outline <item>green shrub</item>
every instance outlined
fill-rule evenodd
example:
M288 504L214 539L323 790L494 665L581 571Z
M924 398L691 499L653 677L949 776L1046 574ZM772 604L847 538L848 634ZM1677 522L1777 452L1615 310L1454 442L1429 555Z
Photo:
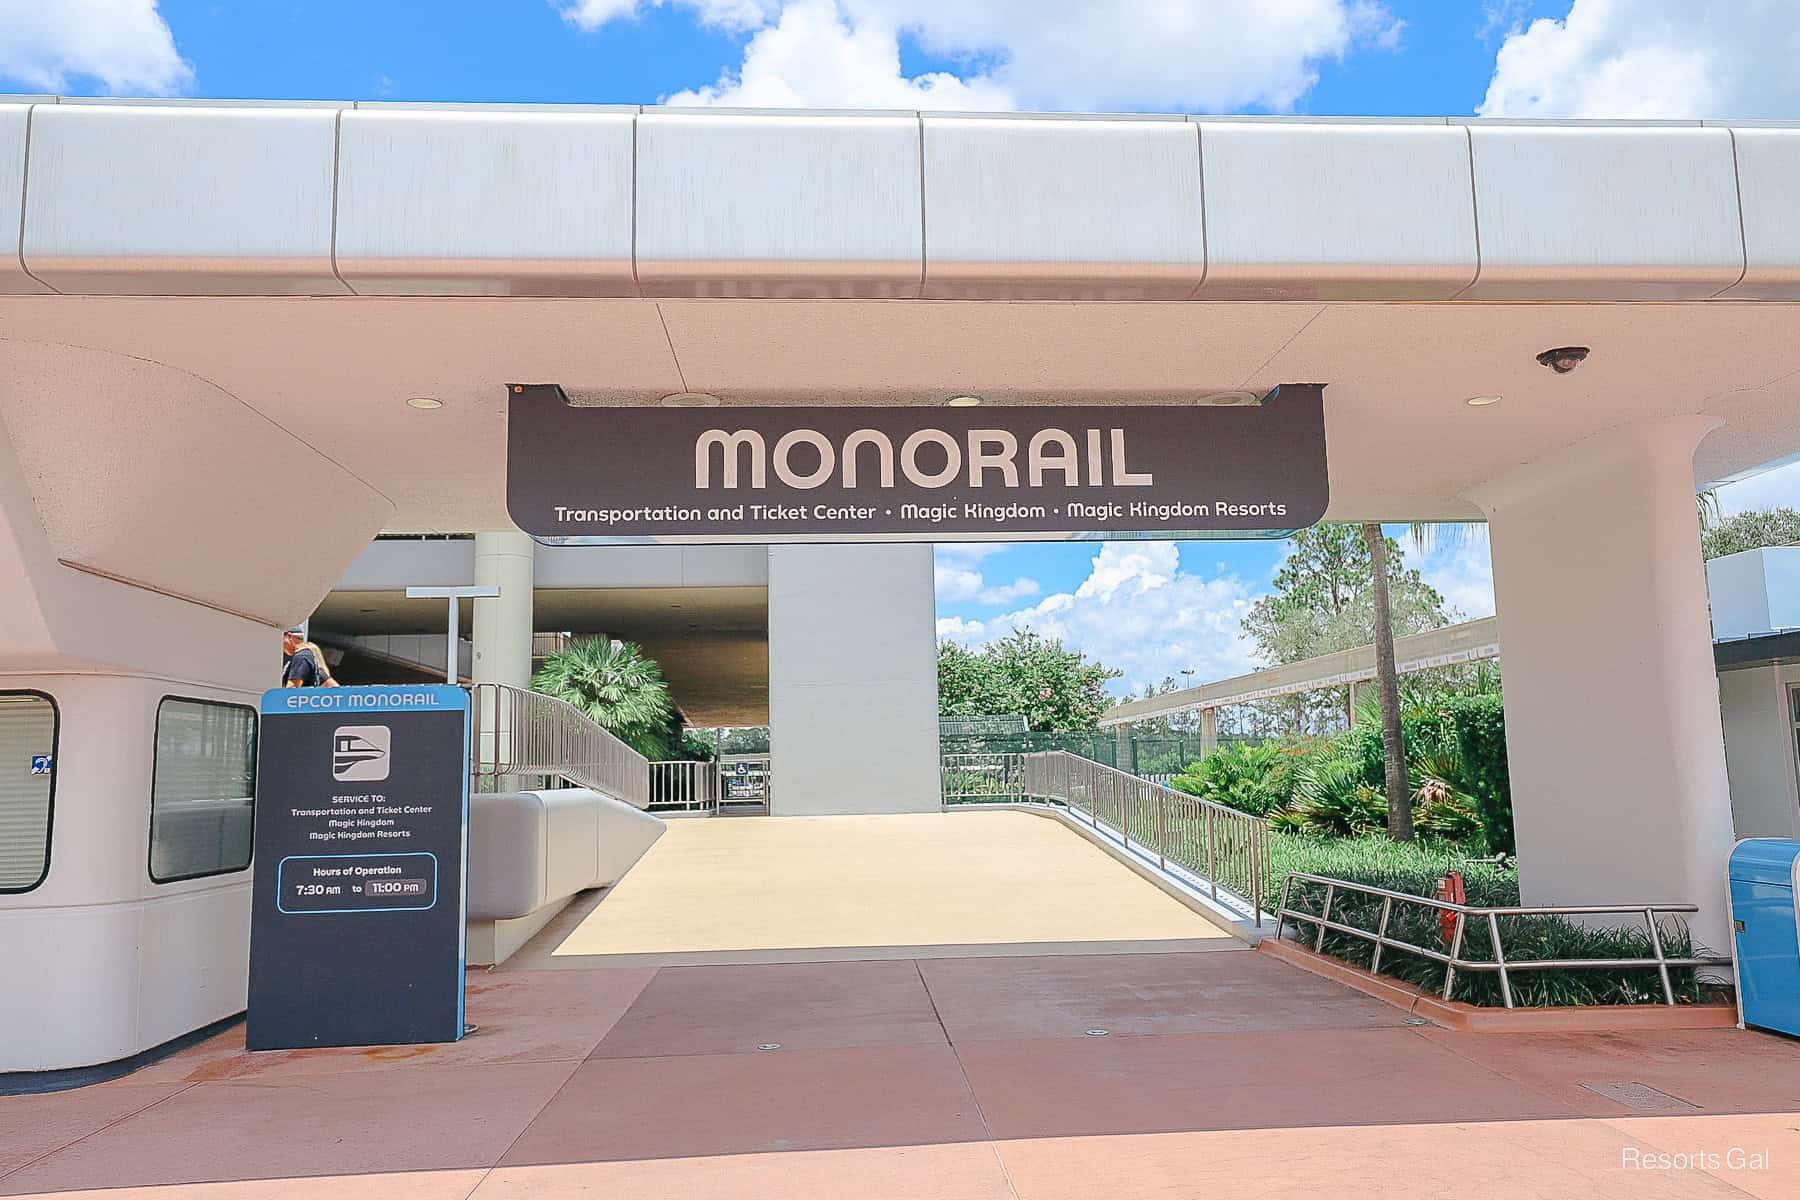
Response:
M1268 815L1290 804L1303 768L1335 753L1334 743L1326 739L1295 737L1260 744L1228 743L1211 752L1169 782L1172 788L1254 815Z
M1276 828L1342 837L1351 837L1383 828L1386 821L1386 803L1382 794L1364 783L1359 763L1344 758L1327 758L1308 763L1297 770L1293 797L1287 807L1274 816Z
M1511 854L1516 852L1505 731L1504 707L1500 696L1453 697L1443 705L1453 723L1462 773L1459 790L1471 797L1489 852Z
M1280 776L1284 769L1281 752L1276 742L1258 745L1234 744L1213 751L1169 782L1172 788L1245 812L1262 815L1286 803L1286 788Z
M1465 852L1452 845L1395 842L1382 834L1348 839L1272 831L1270 839L1271 876L1269 900L1279 900L1282 880L1290 870L1358 882L1419 895L1432 895L1438 880L1448 869L1463 872L1469 903L1484 906L1506 906L1520 903L1516 868L1471 862Z
M1442 696L1429 705L1402 714L1402 727L1409 763L1416 777L1422 766L1463 797L1474 814L1481 840L1490 853L1513 853L1515 848L1506 748L1503 698L1497 694ZM1340 752L1360 762L1364 781L1379 790L1385 787L1385 764L1379 724L1365 720L1339 738Z

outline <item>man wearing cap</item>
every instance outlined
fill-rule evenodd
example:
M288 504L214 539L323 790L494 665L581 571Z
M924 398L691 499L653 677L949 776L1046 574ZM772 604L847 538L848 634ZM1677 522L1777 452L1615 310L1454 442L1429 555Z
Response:
M286 657L282 680L282 687L338 686L325 663L323 652L317 645L305 640L305 627L294 627L284 632L283 651Z

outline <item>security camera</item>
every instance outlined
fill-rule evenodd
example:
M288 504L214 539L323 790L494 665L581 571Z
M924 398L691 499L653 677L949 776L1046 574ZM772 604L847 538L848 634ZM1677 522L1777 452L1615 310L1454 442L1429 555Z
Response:
M1551 348L1535 356L1537 361L1559 375L1565 375L1574 371L1588 356L1590 352L1589 347L1579 346Z

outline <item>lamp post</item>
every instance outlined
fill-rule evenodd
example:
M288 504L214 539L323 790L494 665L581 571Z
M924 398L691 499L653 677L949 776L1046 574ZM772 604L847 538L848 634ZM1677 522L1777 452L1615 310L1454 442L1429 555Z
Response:
M464 599L499 598L501 591L498 585L470 585L448 587L426 586L408 586L405 592L406 597L412 599L448 599L446 682L453 686L457 684L457 670L459 654L460 601Z

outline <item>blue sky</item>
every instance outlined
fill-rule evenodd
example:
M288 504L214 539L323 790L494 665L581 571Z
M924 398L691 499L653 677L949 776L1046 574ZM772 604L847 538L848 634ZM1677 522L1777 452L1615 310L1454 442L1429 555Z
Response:
M178 52L193 68L192 82L181 93L212 98L353 99L526 102L657 103L679 91L710 85L739 64L755 28L703 20L704 4L640 3L628 13L588 32L562 15L580 8L571 0L211 0L162 0L157 7ZM1424 115L1472 112L1483 96L1504 29L1533 15L1564 16L1567 3L1503 5L1496 21L1487 5L1446 0L1406 0L1382 6L1402 25L1394 50L1378 47L1318 61L1318 81L1291 110L1319 114ZM900 65L907 76L964 69L981 54L931 53L917 35L901 32ZM59 90L104 93L105 83L91 77ZM79 7L90 0L22 0L26 4L67 3ZM1268 112L1268 103L1244 107Z
M778 106L1582 117L1800 117L1800 5L1786 0L1296 0L457 0L0 0L0 91L344 100L727 104ZM1278 541L941 547L938 555L939 631L974 642L1029 624L1124 670L1132 687L1190 667L1209 678L1255 665L1236 628L1244 608L1266 590L1284 552ZM1444 543L1416 563L1465 616L1493 611L1485 543ZM1800 466L1725 490L1726 509L1800 503Z

